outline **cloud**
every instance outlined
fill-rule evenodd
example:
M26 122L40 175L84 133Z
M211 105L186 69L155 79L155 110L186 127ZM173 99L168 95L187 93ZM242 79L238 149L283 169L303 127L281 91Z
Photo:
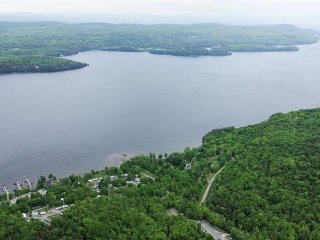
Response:
M86 13L102 13L140 15L161 15L165 16L184 15L188 15L196 17L227 18L231 18L246 19L250 20L254 19L258 20L261 19L278 21L283 22L290 22L294 21L320 23L320 17L317 16L320 9L320 0L0 0L0 11L5 12L25 12L50 13L57 12Z

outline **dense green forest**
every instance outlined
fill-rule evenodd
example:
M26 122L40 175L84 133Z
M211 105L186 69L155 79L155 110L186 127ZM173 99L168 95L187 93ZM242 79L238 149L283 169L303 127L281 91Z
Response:
M260 124L239 129L230 128L224 131L215 131L205 136L203 145L214 151L220 151L232 154L233 160L229 162L211 191L208 205L212 211L222 214L236 226L250 234L253 239L320 239L320 131L320 111L318 109L301 111L287 114L277 114L271 117L269 121Z
M5 196L1 196L0 215L0 239L182 239L212 239L212 237L201 230L198 220L205 220L212 225L226 231L235 239L319 239L320 235L319 203L320 189L320 109L313 109L281 114L275 114L267 121L255 125L239 128L227 128L214 130L203 137L203 145L197 148L186 148L182 153L140 155L127 160L118 168L112 167L99 171L92 171L82 176L73 175L59 180L53 176L41 177L31 195L20 199L10 205ZM28 221L22 217L22 213L27 213L38 207L53 208L63 204L70 205L61 215L52 216L49 224L32 219ZM208 200L200 205L200 200L211 176L225 166L212 186ZM167 213L169 208L175 208L180 214L176 216ZM46 194L40 194L37 189L47 189ZM29 190L14 192L18 196Z
M1 59L0 66L0 73L19 72L28 71L33 72L42 71L54 71L78 68L85 66L81 63L68 62L61 58L51 58L71 55L83 51L93 50L137 52L149 52L154 54L182 56L226 56L234 52L290 51L295 51L299 49L294 45L314 43L318 41L317 32L290 25L260 26L237 26L214 24L170 25L148 25L91 23L81 24L67 24L54 22L20 23L0 22L0 53ZM44 66L38 69L40 60L35 57L47 56ZM25 56L30 57L29 61Z
M63 59L54 57L42 56L12 56L4 55L0 57L0 73L4 74L9 73L44 72L49 72L62 71L76 69L81 68L87 66L87 64L73 61L67 59Z

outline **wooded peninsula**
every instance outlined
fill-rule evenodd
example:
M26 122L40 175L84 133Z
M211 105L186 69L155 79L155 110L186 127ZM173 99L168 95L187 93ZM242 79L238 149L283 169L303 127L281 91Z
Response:
M0 22L0 74L30 72L49 72L70 70L84 67L88 64L64 59L63 57L76 54L80 52L93 50L106 51L139 52L148 52L154 54L192 57L201 56L227 56L235 52L298 51L297 45L314 43L318 41L318 32L289 25L257 26L238 26L214 24L168 25L163 24L153 25L123 24L90 23L72 24L53 22L20 23L8 22Z

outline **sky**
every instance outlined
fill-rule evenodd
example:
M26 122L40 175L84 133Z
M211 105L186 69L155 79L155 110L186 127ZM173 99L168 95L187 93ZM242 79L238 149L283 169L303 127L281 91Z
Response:
M66 14L77 15L86 14L88 15L109 14L121 16L134 16L167 17L170 19L182 17L189 17L193 19L201 19L216 20L228 22L240 21L245 22L267 22L290 23L313 24L320 25L320 0L0 0L0 13L11 13L24 12L42 14Z

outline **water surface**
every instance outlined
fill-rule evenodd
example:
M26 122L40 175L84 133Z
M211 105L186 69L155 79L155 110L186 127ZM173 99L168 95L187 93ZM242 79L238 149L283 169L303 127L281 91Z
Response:
M320 44L301 47L301 52L263 53L239 53L229 57L204 57L190 58L153 55L146 53L84 52L69 58L89 63L89 67L83 69L57 73L1 75L0 81L0 183L11 184L13 180L22 179L28 176L37 176L51 172L59 176L75 173L83 173L89 170L119 164L123 153L163 152L166 148L169 152L182 150L187 146L198 146L201 142L201 137L210 130L226 126L242 126L265 120L270 114L306 108L318 107L320 102Z

